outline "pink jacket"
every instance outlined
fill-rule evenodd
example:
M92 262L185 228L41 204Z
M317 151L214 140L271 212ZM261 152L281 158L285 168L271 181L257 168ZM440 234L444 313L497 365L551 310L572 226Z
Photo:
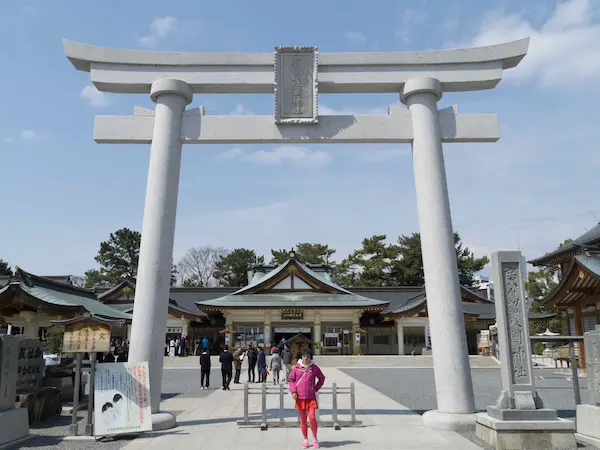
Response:
M299 399L316 399L316 394L322 387L325 381L325 377L318 365L312 364L308 367L308 371L302 379L305 370L302 365L298 363L294 367L289 378L289 385L290 393L297 393Z

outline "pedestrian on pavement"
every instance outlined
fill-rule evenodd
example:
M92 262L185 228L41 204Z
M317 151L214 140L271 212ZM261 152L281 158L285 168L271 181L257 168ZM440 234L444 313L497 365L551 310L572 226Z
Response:
M256 381L255 376L255 369L257 364L257 360L258 356L255 348L251 347L250 347L248 351L247 357L248 361L248 382L252 382L253 383Z
M223 385L223 390L230 390L229 384L230 384L232 376L233 356L229 351L228 345L225 345L223 351L220 356L219 360L221 364L222 379Z
M282 359L279 353L278 349L275 349L271 357L270 362L270 369L273 375L273 384L278 384L280 380L280 373L282 366Z
M282 360L283 365L285 366L286 382L289 382L289 378L292 368L292 353L290 347L286 344L281 354Z
M169 357L175 357L176 340L172 339L169 342Z
M304 351L300 362L295 365L290 375L289 388L291 394L295 401L295 407L298 411L300 419L300 427L304 439L302 448L309 448L308 433L308 425L307 418L310 423L313 439L313 447L317 449L321 447L317 438L318 425L316 418L316 412L318 405L316 395L323 385L325 381L325 377L319 367L312 362L312 355Z
M207 338L205 336L202 340L202 349L208 349L209 345L209 342Z
M211 358L208 349L204 349L200 356L199 360L201 369L201 390L209 389L210 383Z
M260 383L266 382L266 355L264 351L264 348L261 347L259 352L258 354L257 363L259 382Z
M242 363L242 359L243 351L240 347L234 351L233 356L233 366L235 370L234 380L233 383L236 384L240 384L240 378Z

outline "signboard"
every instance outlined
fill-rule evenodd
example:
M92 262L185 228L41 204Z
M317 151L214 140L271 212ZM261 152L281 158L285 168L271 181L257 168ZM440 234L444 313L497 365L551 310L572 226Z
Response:
M339 334L337 333L325 333L324 336L326 338L339 338Z
M94 416L94 435L99 436L104 436L129 433L138 433L152 430L148 362L140 363L105 363L97 365L94 398L95 405Z
M428 324L426 325L425 326L425 341L426 349L430 349L431 348L431 344L430 329Z
M284 320L303 320L304 318L304 312L300 310L296 311L282 311L281 314L281 319Z
M311 333L311 328L309 327L275 327L274 330L275 333Z
M17 361L17 372L16 385L17 393L28 393L34 391L40 387L44 376L45 368L45 363L43 357L43 349L42 344L38 339L30 338L20 339L19 345L19 349Z
M17 372L17 365L19 349L19 342L20 338L16 336L4 335L0 335L0 411L11 409L15 407Z
M298 123L305 124L318 122L317 80L318 64L316 47L275 47L275 70L275 123L282 124Z
M355 333L355 338L356 342L360 343L361 339L361 334L358 332Z
M110 326L104 324L85 322L80 322L74 324L66 325L63 340L63 346L62 351L66 353L85 352L85 353L102 352L110 352Z
M167 334L181 334L183 330L183 328L181 327L170 327L168 328L167 329Z

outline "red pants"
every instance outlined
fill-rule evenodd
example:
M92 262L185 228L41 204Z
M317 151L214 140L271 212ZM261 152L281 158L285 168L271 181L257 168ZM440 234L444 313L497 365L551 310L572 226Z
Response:
M315 439L317 435L318 426L315 414L316 411L315 408L310 408L308 409L298 409L300 420L300 426L304 439L308 439L308 428L307 417L310 422L310 426L312 434Z

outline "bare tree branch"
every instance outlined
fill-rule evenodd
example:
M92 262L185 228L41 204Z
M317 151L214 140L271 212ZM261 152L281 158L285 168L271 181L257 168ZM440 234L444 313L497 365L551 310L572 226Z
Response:
M208 245L200 247L193 247L188 250L178 264L178 269L181 277L182 285L192 287L214 287L218 285L217 281L213 275L216 266L219 260L228 253L226 249L222 247L215 247Z

